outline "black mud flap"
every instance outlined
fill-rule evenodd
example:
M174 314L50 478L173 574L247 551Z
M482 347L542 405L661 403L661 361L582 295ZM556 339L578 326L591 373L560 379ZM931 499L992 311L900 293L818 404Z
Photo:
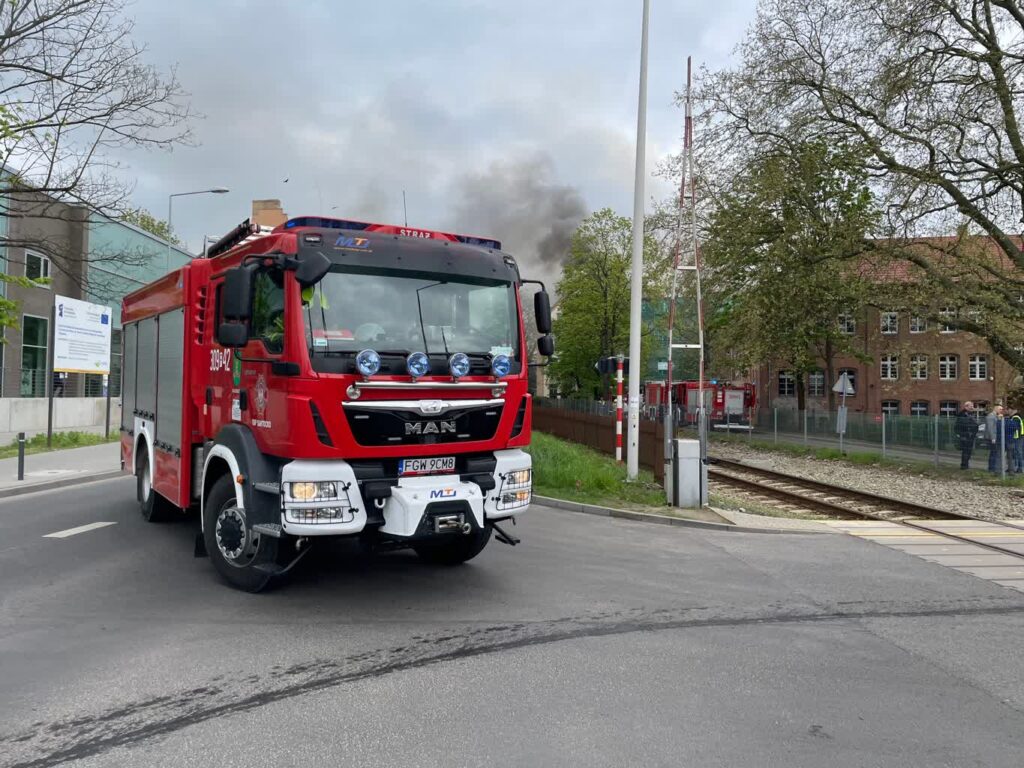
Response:
M194 558L205 558L209 556L205 544L204 534L202 530L197 531L194 548Z

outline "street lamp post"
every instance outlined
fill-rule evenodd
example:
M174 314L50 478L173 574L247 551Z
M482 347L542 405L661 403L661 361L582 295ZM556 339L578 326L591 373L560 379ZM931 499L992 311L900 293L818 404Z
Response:
M222 187L215 187L213 188L181 193L174 193L168 196L168 215L167 219L168 231L168 235L166 251L166 259L165 272L169 270L169 266L171 247L170 238L172 230L173 198L180 196L196 195L201 194L224 194L229 192L229 189Z

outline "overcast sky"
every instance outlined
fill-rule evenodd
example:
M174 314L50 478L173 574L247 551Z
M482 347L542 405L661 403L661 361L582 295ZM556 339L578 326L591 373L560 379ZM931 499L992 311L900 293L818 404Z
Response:
M197 251L203 234L220 234L248 216L253 198L279 198L289 216L317 213L401 224L403 187L407 191L409 225L430 228L456 227L506 239L506 250L536 250L538 241L522 231L546 216L567 219L608 205L627 216L631 211L641 8L641 0L434 0L427 2L312 0L136 0L136 40L149 46L148 61L162 67L174 65L201 118L194 121L195 147L180 147L169 154L136 152L125 158L136 181L135 201L162 218L167 215L167 194L214 186L229 187L230 195L175 198L173 228ZM711 66L725 62L754 12L754 0L652 0L647 170L680 147L682 114L672 104L673 91L683 87L686 55ZM671 192L664 181L648 176L648 197L665 197Z

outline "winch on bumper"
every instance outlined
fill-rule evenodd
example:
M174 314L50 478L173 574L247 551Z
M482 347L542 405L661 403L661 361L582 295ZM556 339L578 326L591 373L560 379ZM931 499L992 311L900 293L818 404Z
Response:
M530 455L518 448L494 452L493 488L484 491L479 483L463 480L458 474L400 477L390 485L390 496L365 499L352 466L346 461L295 460L283 466L281 475L282 527L285 533L299 537L361 534L371 521L378 521L373 527L390 538L410 540L453 533L467 533L492 521L513 517L529 507L532 496L532 465Z

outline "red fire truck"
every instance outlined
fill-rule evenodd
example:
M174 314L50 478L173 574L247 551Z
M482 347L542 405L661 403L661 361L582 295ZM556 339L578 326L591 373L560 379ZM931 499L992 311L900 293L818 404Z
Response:
M531 501L531 457L521 449L531 441L531 401L527 389L528 350L519 289L527 282L541 286L534 296L539 354L552 355L550 302L542 283L521 279L516 261L494 240L412 228L303 216L263 232L245 221L201 257L124 298L122 310L124 355L121 436L122 466L137 477L137 493L144 518L155 522L198 506L201 522L196 555L208 554L220 575L237 588L257 592L285 573L322 537L355 536L376 547L411 547L429 563L456 564L476 556L492 537L513 545L517 540L498 525L522 512Z
M705 382L704 389L708 415L712 422L727 422L740 423L748 419L752 410L756 408L756 390L753 384L734 385L712 380ZM699 383L694 380L673 382L672 397L674 406L685 408L688 421L696 421L699 399ZM667 405L667 400L665 381L651 381L644 384L645 400L646 405Z

